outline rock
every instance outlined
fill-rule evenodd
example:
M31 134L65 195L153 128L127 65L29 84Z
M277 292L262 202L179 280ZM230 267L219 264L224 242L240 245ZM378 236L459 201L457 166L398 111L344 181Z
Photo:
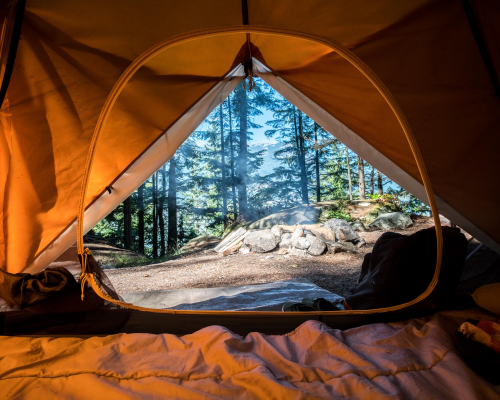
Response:
M274 250L280 241L280 237L276 236L268 228L267 230L261 230L251 231L247 233L244 240L244 244L250 247L251 250L258 253L263 253L268 252Z
M290 254L295 256L304 257L311 257L307 252L307 250L303 250L293 247L287 252Z
M401 212L401 211L397 206L392 203L386 202L388 203L382 203L377 207L373 209L373 210L366 214L365 219L367 221L372 221L378 217L380 215L386 213Z
M244 245L243 246L239 248L239 253L242 254L248 254L250 252L250 248L248 246Z
M290 239L291 240L292 238L292 234L291 234L287 232L288 233L284 233L281 235L281 239L284 240Z
M351 227L356 231L366 231L366 227L364 225L361 220L354 220L354 221L350 223Z
M247 227L250 229L270 229L275 225L294 225L299 223L311 224L316 222L321 214L323 208L319 205L315 206L300 205L296 207L272 214L252 223Z
M349 229L340 228L338 231L338 237L339 241L346 242L351 242L356 241L359 237L352 228L348 230Z
M324 226L329 228L333 230L338 241L349 242L353 242L351 243L357 244L361 239L354 229L351 226L348 222L342 219L332 218L325 223Z
M283 248L279 248L281 249L276 253L280 255L284 255L288 254L288 249Z
M371 205L371 203L367 202L361 202L356 205L363 207L367 207Z
M306 240L310 243L310 247L307 249L308 253L314 256L319 256L325 252L326 246L325 242L310 234L309 234L307 235L306 236Z
M101 268L104 269L116 269L116 267L112 265L108 264L104 264L106 265L102 265Z
M328 253L329 254L333 254L343 252L352 252L350 253L358 254L359 252L353 244L348 242L338 242L333 244L327 243Z
M297 237L292 239L292 243L293 247L294 247L301 250L306 250L310 247L311 243L304 237Z
M282 239L280 243L279 244L279 248L282 249L287 249L291 247L292 245L292 240L291 238L289 239Z
M357 247L355 248L360 248L366 245L366 242L362 237L359 242L355 245Z
M396 212L394 213L388 213L380 215L367 227L373 229L388 230L399 229L405 229L412 226L413 224L412 220L406 215L400 212Z
M342 219L335 218L331 218L331 219L325 222L324 226L336 231L341 228L344 229L351 229L350 225L346 220Z
M450 225L450 220L445 217L441 215L439 215L440 223L443 225Z
M283 228L279 225L275 225L271 228L271 232L275 235L279 237L281 237L283 233Z
M294 231L292 235L292 240L299 237L303 237L304 235L304 231L301 225L297 225L297 226Z
M336 242L335 231L330 228L326 227L319 227L317 228L311 228L310 230L313 235L317 238L326 243L334 243Z

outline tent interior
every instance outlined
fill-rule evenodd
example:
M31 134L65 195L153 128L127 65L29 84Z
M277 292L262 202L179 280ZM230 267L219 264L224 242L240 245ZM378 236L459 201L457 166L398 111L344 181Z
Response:
M500 136L500 8L497 0L353 0L348 2L317 0L190 0L186 1L134 0L13 0L0 3L0 102L0 295L5 288L4 277L51 272L48 267L76 243L78 252L68 256L83 268L78 289L43 302L28 310L0 313L0 394L7 398L164 398L166 394L179 398L498 398L500 394L495 333L487 346L456 336L457 329L473 329L468 318L489 326L499 319L498 292L478 293L474 299L480 307L429 315L407 307L423 301L438 283L441 251L440 213L491 249L500 253L500 232L496 215L500 191L498 183ZM106 289L106 280L83 247L83 236L164 164L212 111L245 78L258 77L397 184L431 206L436 227L437 265L429 288L413 301L399 306L368 310L297 312L255 312L168 310L145 311L116 299Z
M2 143L0 252L1 268L10 273L36 273L43 270L111 211L168 160L210 112L249 74L262 79L363 158L425 203L435 199L438 211L489 247L498 251L500 239L495 219L490 216L499 196L496 176L500 105L496 93L499 52L496 44L498 11L493 2L472 3L474 21L482 36L480 47L465 6L454 1L419 1L395 6L387 0L370 6L362 1L363 13L355 3L343 7L320 1L288 7L285 19L282 7L259 1L224 1L209 4L195 1L185 3L153 2L150 7L97 2L83 6L75 2L13 1L3 8L4 18L2 41L3 90L8 85L1 111ZM412 146L416 147L433 188L428 192ZM82 231L77 234L78 206L85 209ZM405 120L415 140L408 143Z

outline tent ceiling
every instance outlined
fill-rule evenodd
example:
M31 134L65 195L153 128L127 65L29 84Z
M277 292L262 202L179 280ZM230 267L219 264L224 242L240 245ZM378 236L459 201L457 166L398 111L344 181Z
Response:
M9 272L40 270L75 240L55 241L74 223L84 165L93 130L108 93L121 74L137 56L155 44L170 37L192 31L241 24L241 1L132 2L112 2L32 1L28 0L14 71L1 114L2 139L9 143L9 149L1 149L10 162L1 172L5 184L0 229L0 261ZM409 120L427 165L436 194L494 244L500 242L495 223L490 214L499 196L496 174L499 162L493 149L499 148L500 102L494 97L490 80L459 2L451 1L391 2L357 1L342 3L319 1L288 3L277 1L271 10L269 2L248 0L250 24L291 29L340 41L372 68L392 92ZM245 43L245 33L233 33L194 40L170 48L148 62L133 78L119 97L98 145L87 201L93 202L165 131L214 90L226 93L219 84L246 55L239 51ZM384 100L361 74L329 48L306 40L284 36L251 33L255 56L289 84L355 133L373 148L414 179L420 179L401 128Z

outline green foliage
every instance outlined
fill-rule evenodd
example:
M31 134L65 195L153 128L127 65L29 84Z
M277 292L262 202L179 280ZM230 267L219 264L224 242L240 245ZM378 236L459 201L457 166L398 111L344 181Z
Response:
M430 208L423 203L418 199L410 193L402 188L396 189L389 188L387 195L391 200L392 198L391 202L399 207L405 214L410 215L423 215L430 216Z
M390 203L394 204L396 207L401 208L401 200L399 196L395 193L392 190L390 193L382 194L384 195L375 194L371 194L367 195L368 198L374 200L378 200L379 202Z
M345 211L341 209L337 209L337 210L331 210L328 216L329 219L333 218L342 219L346 220L348 222L352 222L353 221L352 217L350 213Z

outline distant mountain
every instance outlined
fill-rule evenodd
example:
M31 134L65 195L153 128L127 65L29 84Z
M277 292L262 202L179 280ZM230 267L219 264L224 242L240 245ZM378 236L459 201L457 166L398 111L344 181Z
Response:
M273 170L280 165L280 162L274 158L274 153L283 147L285 145L282 143L273 143L263 142L261 143L256 143L248 145L251 152L265 151L263 155L264 159L264 163L258 171L259 175L263 176L268 175L274 172Z

